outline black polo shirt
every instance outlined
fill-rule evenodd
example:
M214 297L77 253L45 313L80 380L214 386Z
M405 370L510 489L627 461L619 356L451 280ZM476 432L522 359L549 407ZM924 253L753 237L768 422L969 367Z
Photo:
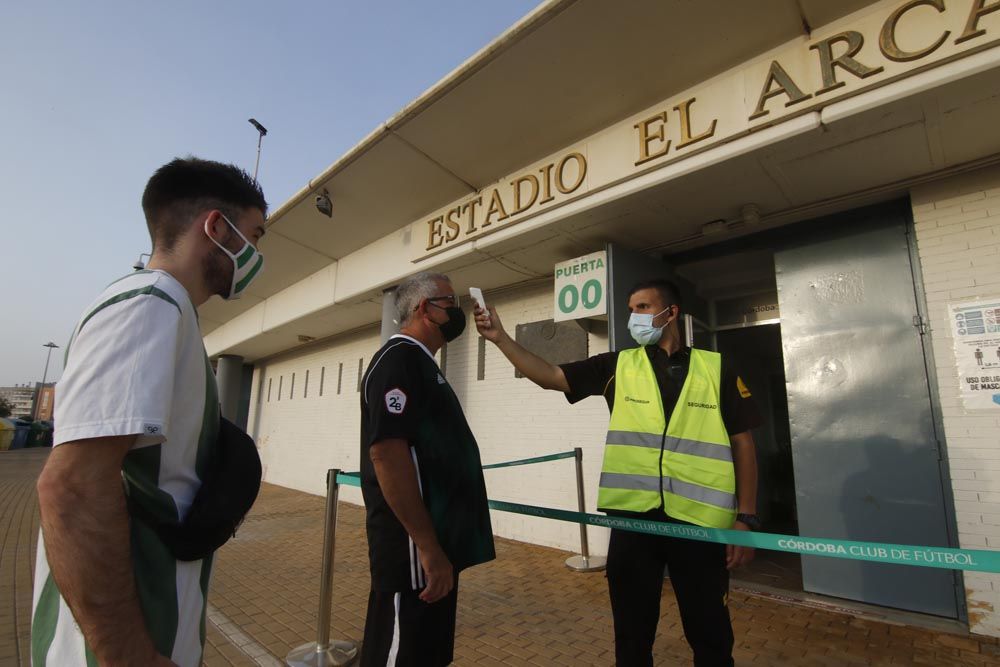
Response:
M495 558L491 524L479 450L460 403L428 350L415 340L405 336L395 336L388 341L372 359L362 381L361 404L361 481L366 508L372 587L378 591L421 590L426 582L415 548L405 530L382 495L369 454L371 444L388 439L402 439L408 442L418 473L422 497L430 515L439 542L457 573L466 568Z
M560 365L571 390L565 395L570 403L575 403L587 397L601 395L605 397L609 410L613 410L615 394L615 378L619 352L611 352L593 356L585 360ZM760 426L761 419L750 391L723 355L721 367L720 403L722 415L728 434L734 435ZM666 421L670 421L686 377L690 361L689 349L684 348L670 355L656 344L644 347L650 359L660 390Z

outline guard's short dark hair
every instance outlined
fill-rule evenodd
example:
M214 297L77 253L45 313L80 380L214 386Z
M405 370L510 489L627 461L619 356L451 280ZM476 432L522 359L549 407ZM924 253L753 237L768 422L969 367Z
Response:
M664 306L676 305L682 309L683 307L681 296L677 286L671 281L664 279L651 279L637 282L630 290L627 296L628 301L636 292L647 289L653 289L657 290L662 300Z
M184 158L177 158L158 169L148 181L142 197L142 206L154 249L170 251L178 239L188 228L194 217L206 210L219 209L235 224L238 216L246 209L255 208L266 214L267 203L260 187L245 171L233 165L188 156Z

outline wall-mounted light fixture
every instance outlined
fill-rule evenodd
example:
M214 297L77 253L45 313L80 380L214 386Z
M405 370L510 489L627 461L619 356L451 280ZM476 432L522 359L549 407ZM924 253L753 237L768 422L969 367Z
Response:
M143 261L143 257L151 258L150 253L141 253L139 257L136 262L132 265L134 270L142 270L145 268L145 264Z
M323 192L315 197L315 205L317 210L328 217L332 217L332 203L328 191L324 188Z

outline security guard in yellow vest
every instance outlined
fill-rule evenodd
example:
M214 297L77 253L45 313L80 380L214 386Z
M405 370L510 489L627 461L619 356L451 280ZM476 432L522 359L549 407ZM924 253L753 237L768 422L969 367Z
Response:
M611 411L597 504L599 509L611 514L721 528L759 529L756 513L757 475L755 448L750 432L760 421L747 387L716 352L683 348L679 333L680 297L674 284L655 279L636 285L629 293L630 333L640 346L556 367L526 350L507 335L494 309L475 311L479 333L494 343L521 373L542 387L564 392L571 404L591 395L604 395ZM612 529L606 572L614 620L616 661L620 667L653 665L652 650L659 616L664 566L669 572L686 637L693 651L695 666L732 665L733 634L727 606L730 570L752 560L752 549Z

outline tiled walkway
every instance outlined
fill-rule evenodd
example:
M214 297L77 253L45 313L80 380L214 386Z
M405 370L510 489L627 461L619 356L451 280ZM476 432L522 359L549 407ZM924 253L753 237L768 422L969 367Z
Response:
M281 665L288 650L315 638L324 499L266 484L254 509L237 537L220 551L211 588L209 629L205 657L206 665ZM482 667L501 665L609 665L613 664L611 621L604 578L599 574L573 574L562 565L567 553L505 540L497 540L498 561L462 574L455 664ZM781 603L736 591L730 601L737 641L736 657L738 665L1000 665L1000 645L996 639L893 625L817 609ZM0 452L0 665L28 665L32 571L38 518L33 485L47 450ZM332 637L361 640L369 584L363 510L341 503L335 571ZM657 665L691 664L668 582L665 588L655 656Z

